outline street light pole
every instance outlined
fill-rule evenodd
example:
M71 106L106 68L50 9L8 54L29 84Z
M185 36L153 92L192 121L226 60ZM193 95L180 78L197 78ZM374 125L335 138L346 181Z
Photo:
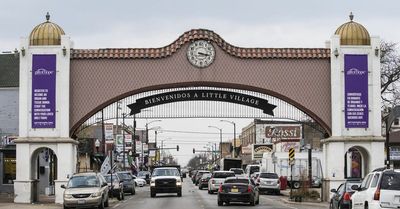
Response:
M220 158L222 158L222 128L220 128L216 126L207 126L210 128L214 128L219 130L220 134L220 143L219 147L220 151Z
M234 142L233 157L235 158L237 157L236 146L236 124L232 121L224 120L220 120L220 122L227 122L233 124L234 128L234 136L233 138Z
M122 128L123 140L123 167L124 171L126 169L125 162L125 133L124 128ZM122 126L124 127L125 125L125 114L126 113L122 114L123 118Z

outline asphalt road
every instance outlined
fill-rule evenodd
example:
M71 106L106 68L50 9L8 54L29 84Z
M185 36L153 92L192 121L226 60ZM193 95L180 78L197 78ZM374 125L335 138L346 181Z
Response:
M139 209L219 209L223 208L236 209L254 208L273 209L317 209L321 208L326 209L327 207L309 205L299 204L288 204L281 200L287 197L272 195L260 195L260 204L255 206L251 206L248 204L233 204L221 206L217 205L217 194L209 195L206 189L200 190L190 182L188 178L184 179L182 197L179 197L175 194L157 194L156 198L151 198L150 195L149 186L141 187L136 187L136 195L126 195L124 201L111 201L109 209L130 209L134 208Z

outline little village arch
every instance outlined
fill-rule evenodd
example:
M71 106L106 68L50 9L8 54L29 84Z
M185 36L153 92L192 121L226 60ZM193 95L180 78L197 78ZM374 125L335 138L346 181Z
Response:
M40 148L50 148L57 158L57 170L55 180L56 203L62 203L62 190L59 186L67 182L67 176L76 171L77 142L73 139L75 131L88 119L103 108L113 103L129 96L156 90L180 88L179 96L161 95L158 99L143 101L134 101L135 105L131 105L131 114L135 114L147 105L178 97L182 101L195 98L194 93L204 87L220 88L225 92L206 89L209 96L201 99L221 101L231 98L232 102L263 109L265 114L274 115L274 110L279 108L279 104L274 104L274 100L263 101L256 97L230 91L225 89L235 89L254 92L274 97L296 107L308 115L322 127L329 136L323 140L324 162L323 169L326 191L337 186L345 177L349 149L361 157L364 173L384 164L384 140L381 135L380 82L379 38L371 36L365 28L351 19L339 27L331 37L329 48L244 48L230 44L214 31L199 29L187 31L170 44L159 48L119 48L97 49L74 49L70 37L66 35L61 27L50 21L48 16L47 21L34 28L29 37L22 39L19 51L20 72L19 105L19 137L16 141L17 147L17 174L14 182L15 202L29 203L35 200L35 169L32 160Z

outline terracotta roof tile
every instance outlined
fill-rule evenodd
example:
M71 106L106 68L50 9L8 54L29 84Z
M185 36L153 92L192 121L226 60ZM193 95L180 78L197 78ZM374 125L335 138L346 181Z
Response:
M192 41L200 39L204 39L212 42L230 55L240 58L261 59L269 58L271 59L275 58L282 59L286 58L293 59L330 59L330 49L326 48L243 48L234 46L226 42L217 34L212 31L204 29L195 29L187 32L180 36L179 38L169 45L159 48L117 48L95 49L72 49L71 59L129 59L150 58L155 59L170 56L178 50L185 44Z

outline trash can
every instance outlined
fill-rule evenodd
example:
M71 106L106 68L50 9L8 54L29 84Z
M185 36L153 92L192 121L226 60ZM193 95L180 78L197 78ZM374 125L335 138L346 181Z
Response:
M280 190L286 190L288 185L287 177L285 176L280 176L279 181L280 179Z

